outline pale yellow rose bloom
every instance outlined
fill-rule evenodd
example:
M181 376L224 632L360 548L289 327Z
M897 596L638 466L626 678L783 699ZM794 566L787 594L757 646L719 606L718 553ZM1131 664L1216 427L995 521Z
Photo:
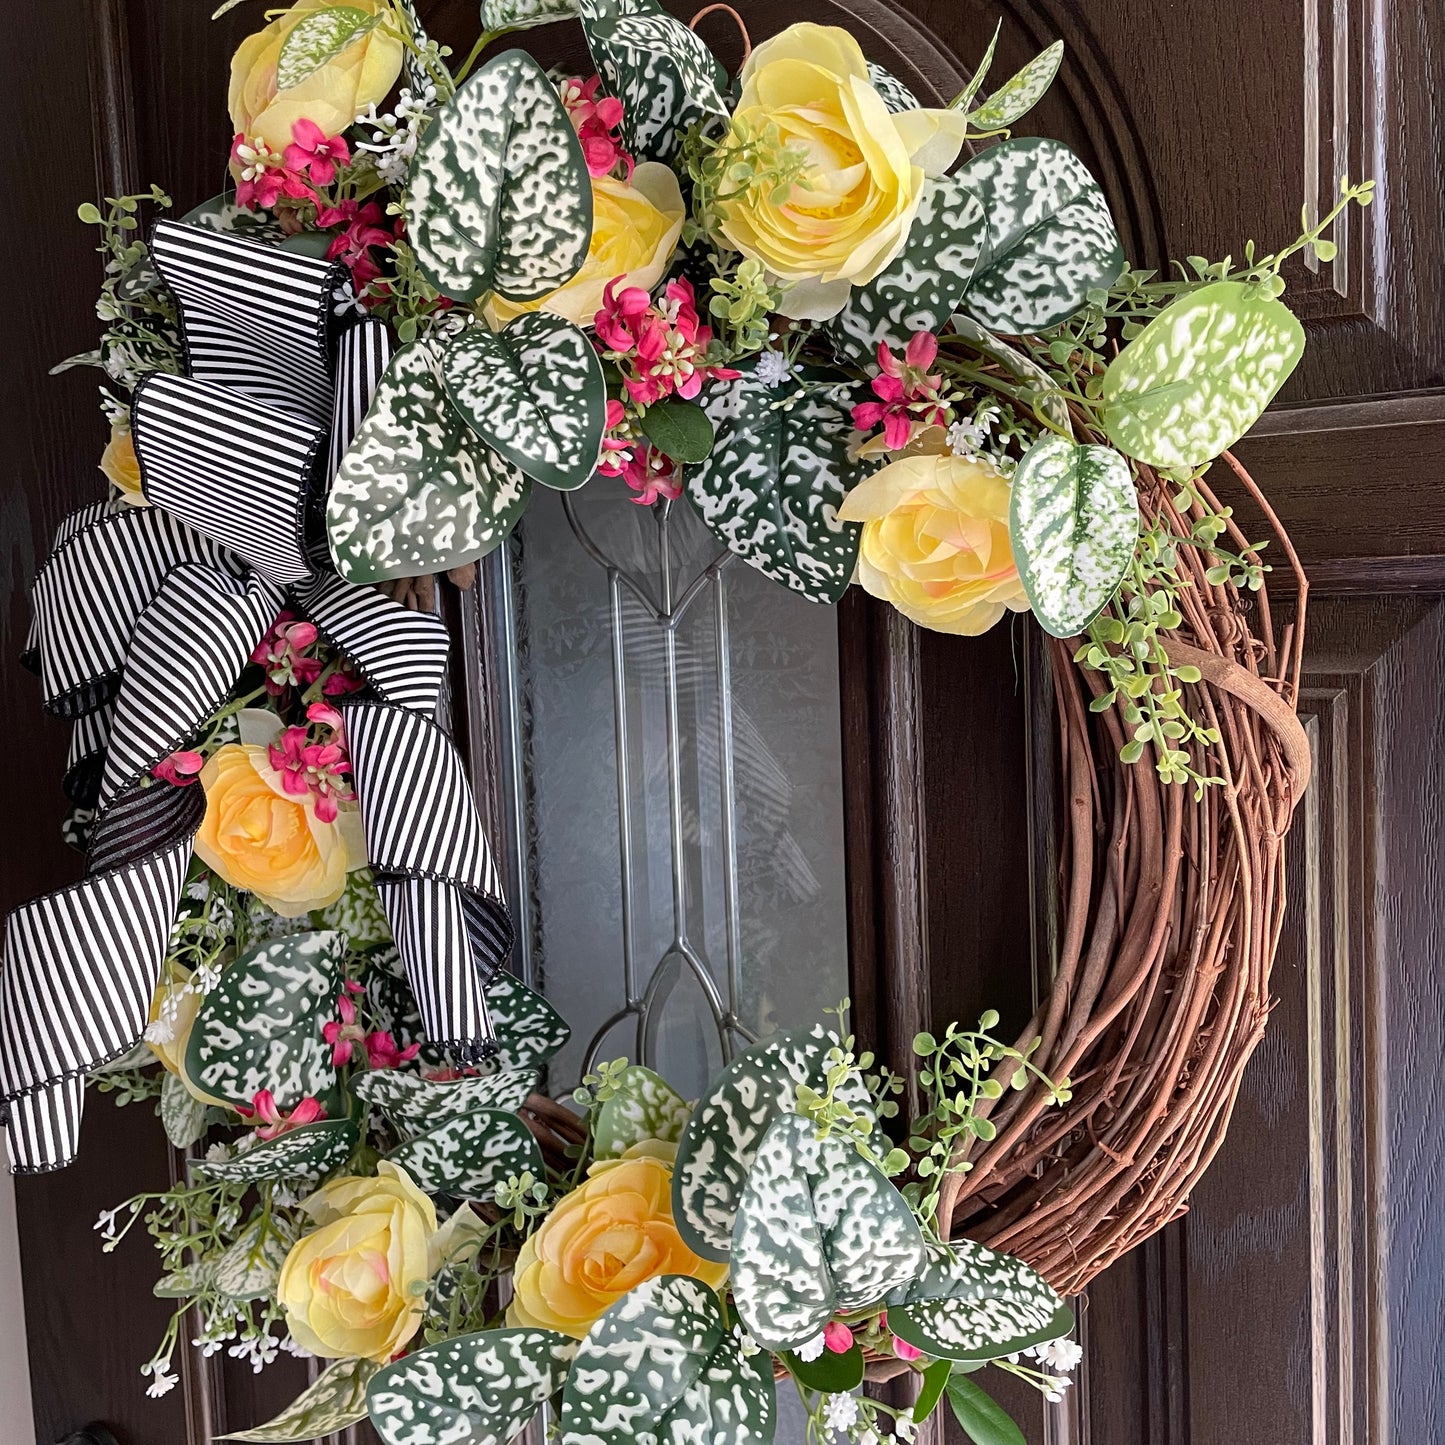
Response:
M735 119L754 135L774 126L784 144L808 155L801 181L779 199L766 179L722 206L722 238L787 284L781 308L789 317L819 319L836 313L845 304L850 286L870 282L898 256L917 213L925 177L942 175L958 156L965 134L964 116L951 110L919 109L892 115L870 81L863 52L851 35L840 28L800 22L755 48L744 67Z
M1006 611L1027 611L1028 600L1010 549L1009 528L1010 482L988 462L951 455L906 456L887 465L849 492L839 510L840 518L863 525L855 580L874 596L888 602L916 624L940 632L976 636L994 625Z
M228 104L233 130L250 140L259 139L279 155L292 140L292 126L298 119L310 119L329 137L342 133L371 103L383 100L395 83L402 67L403 49L400 40L380 26L345 48L298 84L278 93L276 83L278 63L287 34L308 14L335 7L335 0L298 0L263 29L244 40L232 59ZM347 7L373 14L390 9L389 0L346 0Z
M685 216L678 178L668 166L650 162L636 165L631 184L608 176L592 177L593 225L588 254L577 274L561 287L536 301L517 304L495 296L486 303L486 319L497 330L523 312L542 310L562 317L589 329L603 304L606 284L620 277L616 291L633 285L650 291L663 277L675 251Z
M301 1205L319 1227L296 1241L281 1268L277 1291L292 1338L304 1349L322 1358L365 1358L385 1363L414 1336L424 1316L426 1287L433 1266L432 1243L439 1230L434 1205L401 1168L383 1160L375 1177L348 1176L333 1180Z
M188 1093L204 1104L229 1107L226 1101L206 1093L195 1084L186 1069L186 1057L192 1029L205 996L188 988L192 974L177 962L167 961L153 996L147 1022L154 1027L165 1016L164 1026L158 1030L153 1027L147 1029L146 1044L167 1071L178 1077Z
M99 468L107 478L119 491L121 500L132 506L149 506L142 491L140 467L130 430L122 425L113 425L108 442L102 454Z
M508 1324L552 1329L579 1339L623 1295L648 1279L665 1274L689 1275L717 1289L726 1280L727 1264L700 1259L680 1238L671 1210L672 1165L643 1146L631 1148L625 1158L594 1163L585 1182L559 1202L537 1231L523 1244L514 1269L514 1296L507 1313Z
M334 822L322 822L316 815L314 794L292 795L285 791L280 774L270 764L267 747L255 744L233 744L220 748L204 766L199 778L206 795L206 812L195 840L195 853L230 885L250 892L283 917L297 917L335 902L345 891L348 871L365 866L367 852L356 803L342 803Z

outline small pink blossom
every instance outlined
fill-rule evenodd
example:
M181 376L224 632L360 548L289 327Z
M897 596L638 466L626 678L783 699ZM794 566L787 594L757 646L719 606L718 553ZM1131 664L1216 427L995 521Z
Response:
M177 750L153 766L153 776L174 786L184 786L194 783L205 764L205 758L198 752L187 750Z
M334 1067L340 1067L350 1062L356 1044L365 1042L366 1033L357 1023L357 1010L351 998L344 991L337 999L339 1019L326 1023L322 1030L324 1041L332 1046L332 1062Z
M616 133L624 118L623 105L613 97L598 97L601 81L596 75L587 80L577 77L562 82L559 93L580 142L590 175L595 177L609 175L620 165L624 166L626 179L631 180L635 160L625 149Z
M272 1090L261 1090L254 1097L252 1107L239 1106L238 1111L244 1119L258 1121L257 1137L263 1141L273 1139L293 1129L326 1118L326 1110L319 1100L311 1096L305 1096L289 1114L280 1111Z
M414 1058L420 1053L420 1044L414 1043L404 1048L399 1047L390 1032L374 1031L366 1036L364 1042L369 1065L373 1069L394 1069Z
M318 224L324 231L341 227L328 246L327 258L340 261L347 266L358 294L382 273L373 253L374 248L386 248L392 244L398 233L383 225L384 215L381 205L375 201L343 200L336 205L323 208L318 213Z
M322 671L321 660L305 655L316 642L319 634L312 623L297 620L290 611L282 611L251 654L251 661L262 665L266 671L266 691L273 696L278 696L288 687L306 687L315 681Z
M630 500L641 505L649 505L660 499L673 499L681 494L682 486L676 464L635 431L620 400L609 400L607 407L607 426L596 471L601 475L621 478L636 495Z
M307 713L308 721L330 728L339 733L343 727L343 716L336 708L325 702L314 702L308 706Z
M830 1352L838 1354L846 1353L852 1348L854 1341L853 1333L849 1326L838 1320L833 1320L824 1326L823 1335L825 1348Z
M287 146L283 154L284 164L294 172L307 175L314 184L328 187L336 179L338 165L346 165L350 160L350 150L343 136L327 137L322 128L311 119L303 117L294 122L292 128L293 142Z
M284 791L295 796L314 794L316 817L327 824L336 820L339 801L349 801L354 796L346 776L350 771L349 759L339 735L329 742L312 741L310 729L293 725L282 732L278 741L270 745L268 753L270 764L280 774Z
M264 142L258 139L248 142L243 134L238 133L233 140L231 155L232 169L237 181L236 199L239 205L247 208L273 209L283 198L316 202L316 194L307 184L304 175L290 168L283 157L271 151Z
M861 431L870 431L881 423L884 429L884 444L890 450L903 450L920 427L945 422L948 407L939 393L944 380L941 373L928 371L938 355L938 338L931 333L919 331L910 339L902 359L896 357L885 342L880 342L876 351L880 373L872 380L871 389L878 400L856 404L852 411L853 426Z
M915 1361L921 1357L923 1352L916 1347L895 1335L893 1339L893 1349L897 1358L910 1362Z

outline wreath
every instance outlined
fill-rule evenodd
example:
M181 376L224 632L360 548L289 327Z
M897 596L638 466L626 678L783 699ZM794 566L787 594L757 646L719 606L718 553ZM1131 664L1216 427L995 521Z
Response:
M800 1390L815 1438L908 1439L944 1397L978 1445L1023 1439L974 1375L987 1363L1058 1398L1080 1353L1066 1296L1177 1213L1222 1139L1245 1061L1261 1036L1284 898L1283 841L1311 765L1296 715L1306 582L1268 503L1229 452L1299 362L1304 333L1281 299L1283 262L1300 250L1330 259L1329 223L1371 186L1342 183L1338 205L1282 251L1155 273L1127 268L1099 185L1066 146L1008 134L1052 81L1061 44L985 93L992 49L949 107L926 108L840 29L797 24L747 50L739 75L653 0L482 0L483 33L460 64L427 36L409 0L301 0L242 43L231 68L232 191L140 237L142 212L171 206L160 189L82 207L104 255L102 366L110 495L68 518L37 581L29 657L49 711L74 720L67 834L88 851L83 882L20 907L6 921L0 1064L12 1169L55 1169L75 1156L86 1082L124 1103L151 1098L187 1177L100 1217L107 1250L143 1221L177 1310L145 1373L153 1396L173 1388L182 1331L263 1368L281 1349L331 1362L287 1412L231 1439L309 1441L368 1417L386 1442L504 1445L552 1400L562 1441L769 1441L780 1381ZM854 582L922 627L971 636L1027 610L1048 635L1064 828L1054 982L1034 1021L1011 1041L995 1013L914 1040L913 1085L855 1045L846 1020L781 1032L739 1053L695 1103L639 1063L603 1064L564 1104L543 1090L567 1024L504 966L512 938L500 880L456 751L437 721L449 639L434 610L437 576L463 587L524 514L533 488L591 485L647 506L691 505L725 548L803 598L831 604ZM1214 491L1216 460L1274 529L1298 595L1277 629L1261 554ZM500 35L565 19L579 21L598 74L555 77ZM907 1371L917 1402L891 1405L856 1388Z

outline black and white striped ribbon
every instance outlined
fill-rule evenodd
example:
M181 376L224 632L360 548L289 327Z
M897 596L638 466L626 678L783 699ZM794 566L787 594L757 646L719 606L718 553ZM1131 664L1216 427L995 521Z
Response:
M380 893L432 1038L471 1057L491 1040L484 990L511 946L499 880L458 757L434 721L446 671L447 638L441 623L317 567L305 531L320 455L339 456L359 423L390 352L384 327L363 321L340 342L337 383L329 374L325 344L336 268L268 247L164 222L153 240L157 265L182 306L190 376L153 376L140 387L132 422L150 509L118 510L101 503L67 517L35 588L36 617L27 653L40 674L46 709L77 721L70 774L87 776L100 802L84 881L19 907L5 922L5 965L0 977L0 1096L6 1106L12 1169L57 1168L75 1156L86 1073L135 1045L144 1028L205 801L201 789L150 784L154 763L187 741L222 700L287 594L354 663L370 685L366 698L345 705L355 782Z

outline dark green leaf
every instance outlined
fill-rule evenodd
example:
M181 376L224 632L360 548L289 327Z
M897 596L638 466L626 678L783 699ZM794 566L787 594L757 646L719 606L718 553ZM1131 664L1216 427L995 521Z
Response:
M714 441L714 428L705 410L695 402L674 396L648 407L641 419L642 430L659 450L676 461L684 463L701 462L710 454Z
M545 1165L535 1138L522 1120L512 1113L494 1109L474 1109L448 1119L396 1148L386 1158L407 1171L418 1187L430 1194L442 1194L459 1199L490 1201L499 1185L509 1178L528 1172L539 1178L545 1177Z
M805 1389L830 1393L849 1393L863 1381L865 1362L861 1347L855 1344L847 1351L839 1354L826 1349L813 1361L804 1361L795 1354L784 1352L782 1356L792 1374Z
M979 1386L964 1374L954 1373L948 1381L947 1394L959 1424L973 1445L1027 1445L1024 1435L1009 1415Z
M943 1396L955 1367L951 1361L937 1360L924 1369L922 1384L912 1412L914 1421L920 1423L929 1418Z
M226 1160L197 1159L191 1162L191 1169L205 1177L235 1181L258 1182L268 1180L292 1181L323 1176L346 1164L356 1146L358 1135L356 1127L345 1118L319 1121L290 1130L274 1139L260 1142Z

